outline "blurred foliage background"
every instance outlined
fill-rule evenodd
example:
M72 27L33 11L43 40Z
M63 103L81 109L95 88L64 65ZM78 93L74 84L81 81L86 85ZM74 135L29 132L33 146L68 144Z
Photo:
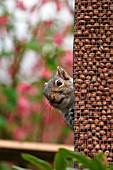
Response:
M49 80L56 70L56 67L59 65L64 68L72 75L72 62L73 40L73 2L69 0L33 0L31 3L26 0L4 0L0 2L0 139L16 140L23 141L46 142L58 143L73 144L73 133L67 126L63 120L61 115L51 107L45 98L43 94L43 86L45 81Z

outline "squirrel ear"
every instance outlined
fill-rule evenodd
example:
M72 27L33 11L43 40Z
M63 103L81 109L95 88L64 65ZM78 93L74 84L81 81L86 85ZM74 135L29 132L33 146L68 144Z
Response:
M45 82L47 83L44 83L44 87L47 87L45 86L49 83Z
M65 80L69 80L70 78L70 77L64 69L59 66L57 68L57 73L56 74L60 77Z

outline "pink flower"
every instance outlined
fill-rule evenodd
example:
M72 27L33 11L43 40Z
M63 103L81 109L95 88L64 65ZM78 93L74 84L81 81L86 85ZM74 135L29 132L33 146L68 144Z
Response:
M16 3L16 7L22 10L26 10L26 9L22 1L21 0L17 0Z
M9 18L8 20L8 16L3 15L5 16L0 16L0 25L4 25L8 24Z
M45 106L50 107L51 107L50 103L49 102L46 98L44 98L43 103Z
M26 136L26 129L23 127L17 127L16 129L15 127L13 134L13 138L16 140L24 140Z
M70 131L68 134L68 138L66 138L65 143L66 145L73 144L74 133Z
M43 102L42 100L42 105L43 111L42 109L43 114L43 118L44 122L46 125L50 124L53 120L54 119L51 113L53 108L52 108L50 104L46 98L44 98ZM45 111L46 109L46 113ZM53 115L54 115L54 114L53 113Z
M45 34L44 30L41 28L37 28L36 30L36 34L41 37L43 37Z
M48 2L48 0L42 0L41 4L42 2L42 5Z
M30 102L26 97L20 97L18 100L17 105L18 103L18 107L19 115L21 118L25 118L29 116L31 111L31 107Z
M37 93L37 89L34 87L33 87L27 83L23 82L22 83L18 85L17 90L18 92L22 94L26 93L32 95L38 94Z
M31 108L32 112L38 112L39 111L40 113L41 107L41 103L32 103Z
M43 65L43 61L40 59L38 59L33 66L31 72L32 70L32 74L35 75L39 69L40 70L41 70Z
M57 35L54 35L53 41L57 44L60 45L63 41L63 35L59 34L55 34Z
M43 113L43 117L44 123L46 125L52 124L51 123L53 120L54 119L52 115L51 114L51 108L48 108L48 106L46 112Z
M73 62L73 55L72 51L68 51L70 50L66 51L66 52L65 56L61 57L63 58L61 59L64 64L71 67Z
M62 3L63 2L58 1L60 0L55 0L56 6L57 7L57 11L60 11Z
M42 142L49 142L49 138L50 140L48 133L49 132L43 132L42 137L41 138Z
M41 74L42 78L48 79L49 78L53 75L52 74L50 70L46 68L43 68Z
M6 118L8 122L9 123L15 122L14 121L14 116L11 114L9 114Z

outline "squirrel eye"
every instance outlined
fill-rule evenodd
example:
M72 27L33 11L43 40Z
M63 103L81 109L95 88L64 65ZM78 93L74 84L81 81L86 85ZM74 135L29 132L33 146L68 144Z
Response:
M56 81L57 86L61 86L63 83L59 80Z

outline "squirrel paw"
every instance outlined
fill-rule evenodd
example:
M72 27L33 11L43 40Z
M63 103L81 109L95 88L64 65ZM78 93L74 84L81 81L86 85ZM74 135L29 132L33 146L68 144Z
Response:
M68 115L69 113L69 117L70 116L74 118L74 108L70 108L69 111Z
M68 113L64 115L64 118L69 126L72 128L70 129L74 129L74 109L72 108L70 108Z

